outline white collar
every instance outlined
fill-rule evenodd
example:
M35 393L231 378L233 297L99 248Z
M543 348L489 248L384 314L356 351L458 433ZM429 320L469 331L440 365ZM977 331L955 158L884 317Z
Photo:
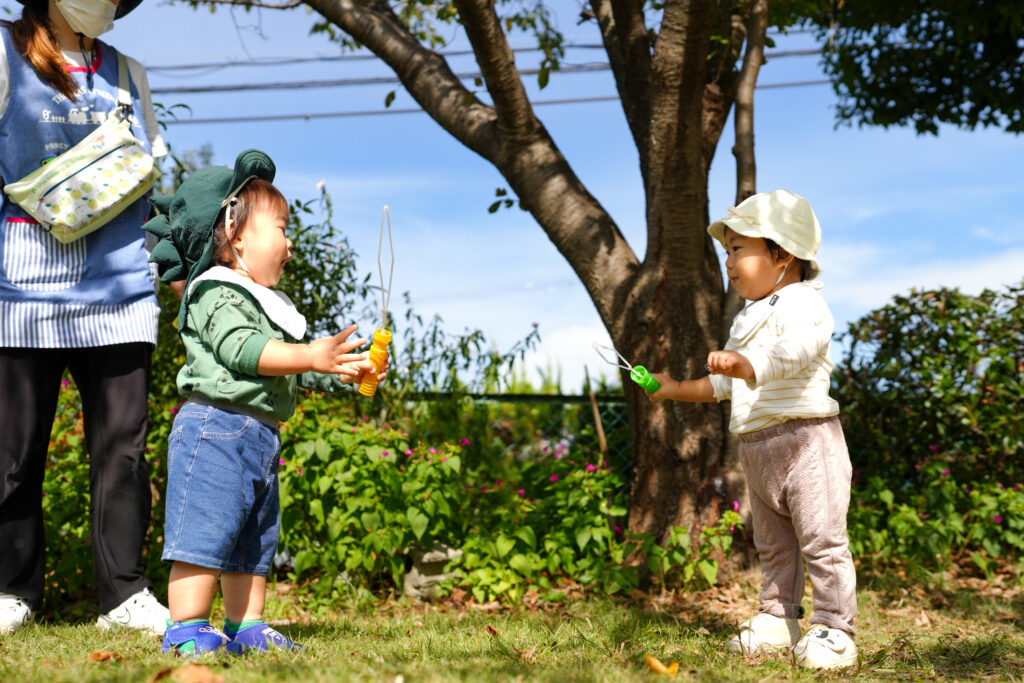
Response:
M301 340L305 335L307 323L304 317L284 293L264 287L224 266L213 266L194 279L190 285L186 298L190 298L197 284L204 281L219 281L237 285L243 288L254 297L269 319L277 325L294 339Z
M730 343L733 348L740 348L746 344L757 330L777 311L777 305L782 298L801 291L797 288L808 287L812 290L822 289L822 282L813 280L793 283L762 299L750 302L734 318L730 331Z

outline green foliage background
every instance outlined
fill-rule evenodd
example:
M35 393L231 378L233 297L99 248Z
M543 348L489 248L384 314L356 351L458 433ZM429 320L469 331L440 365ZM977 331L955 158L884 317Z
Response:
M534 390L515 379L514 364L536 340L535 330L503 354L492 350L482 332L446 333L440 318L423 319L406 304L403 316L387 320L394 337L390 378L372 400L350 395L302 395L296 415L282 426L282 559L275 576L302 585L314 609L328 610L340 600L400 592L410 550L444 543L462 550L445 589L462 588L479 601L519 601L529 594L557 601L566 585L582 585L603 593L629 592L647 578L656 587L686 589L714 583L741 517L727 510L714 528L674 531L666 547L625 531L628 502L621 475L609 468L597 446L589 406L543 403L525 404L479 403L468 397L468 391ZM911 293L860 319L841 338L845 351L834 378L855 471L848 535L862 571L904 564L924 574L967 561L978 573L991 574L1000 563L1024 561L1024 496L1021 460L1024 443L1020 414L1024 368L1024 295L1020 286L972 297L953 290ZM77 390L66 380L52 434L45 485L48 608L88 612L91 596L91 553L88 510L88 470ZM354 254L334 227L330 195L292 204L293 259L280 286L306 315L316 335L331 333L353 321L377 326L379 290L356 271ZM149 545L144 558L151 578L162 588L168 569L161 559L167 437L181 401L173 381L185 358L174 327L179 301L167 286L161 286L160 342L154 356L148 443L154 504ZM204 151L178 158L167 175L171 187L210 156ZM538 424L559 424L563 436L556 444L540 433Z

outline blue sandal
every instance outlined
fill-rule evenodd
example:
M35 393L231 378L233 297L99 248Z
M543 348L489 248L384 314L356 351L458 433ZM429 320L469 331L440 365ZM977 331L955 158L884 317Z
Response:
M227 636L230 641L227 646L228 651L237 654L241 654L249 650L268 650L272 649L297 650L303 649L302 645L294 642L271 627L264 620L258 623L247 627Z
M230 638L208 622L188 623L172 622L168 619L161 652L165 653L170 652L177 654L192 656L213 652L229 645Z

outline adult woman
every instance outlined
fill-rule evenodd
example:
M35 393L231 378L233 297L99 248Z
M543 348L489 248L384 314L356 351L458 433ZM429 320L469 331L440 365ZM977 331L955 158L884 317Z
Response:
M89 452L94 579L99 599L99 627L120 626L162 633L167 610L156 601L139 561L150 514L150 493L145 454L149 360L155 343L158 312L141 226L149 212L148 197L137 201L101 229L69 244L61 244L7 197L0 195L0 385L5 391L0 403L0 576L0 632L10 632L29 622L42 601L44 552L41 495L47 449L63 373L68 368L82 396L85 437ZM0 23L0 174L4 182L15 182L85 138L117 107L118 53L94 38L113 27L113 19L131 12L140 0L19 0L26 6L19 21ZM157 155L166 153L154 119L145 72L137 62L128 59L133 109L133 133Z

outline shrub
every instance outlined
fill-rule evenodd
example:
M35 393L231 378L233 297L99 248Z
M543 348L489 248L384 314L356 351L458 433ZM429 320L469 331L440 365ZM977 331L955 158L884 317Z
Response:
M920 485L919 462L935 451L945 454L948 467L956 481L969 482L982 477L1011 486L1024 476L1024 288L1018 286L999 292L987 290L974 297L953 290L915 291L852 323L842 339L849 343L834 375L835 393L843 409L843 420L854 468L869 476L877 474L898 486L904 482Z

